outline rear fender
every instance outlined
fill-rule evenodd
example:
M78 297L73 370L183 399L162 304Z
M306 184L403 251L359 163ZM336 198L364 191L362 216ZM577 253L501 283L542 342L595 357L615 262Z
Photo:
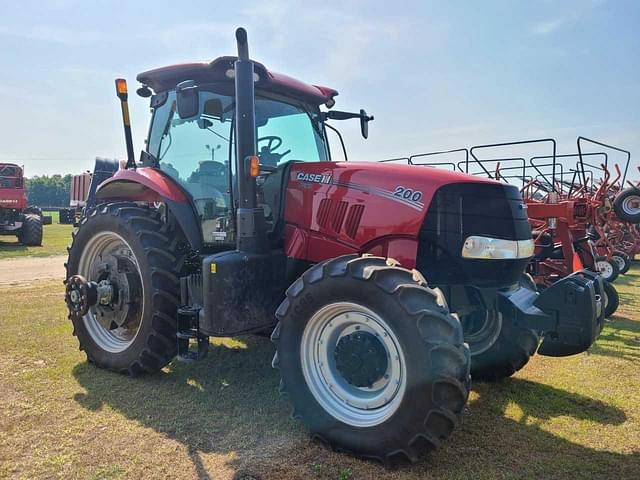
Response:
M135 170L121 170L101 184L96 191L96 199L100 201L136 201L152 203L161 202L166 204L169 211L175 218L193 250L202 251L202 236L201 227L197 217L195 208L192 204L188 195L175 181L161 171L151 168L139 168Z

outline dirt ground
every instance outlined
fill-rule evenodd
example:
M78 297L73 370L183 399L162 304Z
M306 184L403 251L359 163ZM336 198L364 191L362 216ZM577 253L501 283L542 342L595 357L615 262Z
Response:
M64 279L64 263L66 260L66 255L46 257L20 257L4 259L0 259L0 285L17 285L26 284L36 280Z

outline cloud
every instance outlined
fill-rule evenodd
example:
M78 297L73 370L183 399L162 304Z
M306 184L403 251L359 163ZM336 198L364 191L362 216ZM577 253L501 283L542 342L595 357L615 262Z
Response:
M561 18L552 19L537 23L533 25L532 29L532 33L536 35L548 35L553 33L557 31L565 22L565 20Z

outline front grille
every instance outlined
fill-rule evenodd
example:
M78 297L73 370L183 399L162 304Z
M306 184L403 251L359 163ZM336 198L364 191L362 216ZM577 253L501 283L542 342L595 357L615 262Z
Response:
M499 286L511 284L518 280L528 260L479 260L463 259L461 255L462 245L468 236L475 235L512 240L532 239L525 205L516 186L484 183L446 184L436 192L431 202L421 230L417 266L429 282L437 284L467 284L479 286Z

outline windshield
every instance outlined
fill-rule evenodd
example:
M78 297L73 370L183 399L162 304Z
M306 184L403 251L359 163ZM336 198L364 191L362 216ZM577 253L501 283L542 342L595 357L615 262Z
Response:
M22 183L21 170L19 167L12 165L0 164L0 188L22 188Z

